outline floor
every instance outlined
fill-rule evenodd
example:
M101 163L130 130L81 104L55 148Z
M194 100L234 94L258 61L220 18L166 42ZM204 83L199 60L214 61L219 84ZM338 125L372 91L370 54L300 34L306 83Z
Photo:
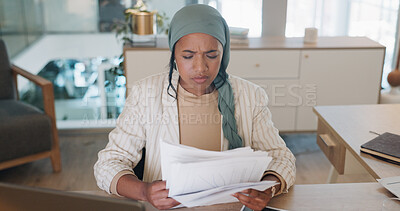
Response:
M74 132L73 133L63 134L60 131L60 144L62 163L62 172L53 174L50 159L47 158L30 163L0 171L0 182L6 182L31 186L49 188L68 191L79 190L96 190L98 189L96 185L93 173L93 166L97 159L97 153L106 146L108 134L103 132L99 133L78 134Z
M0 171L0 182L5 182L24 185L70 191L79 190L98 190L93 174L93 166L97 159L97 152L106 146L108 138L108 133L95 130L84 133L77 131L60 131L60 143L63 169L61 173L53 173L49 159L45 159L16 167ZM329 173L330 163L319 149L315 142L316 137L314 133L309 133L305 134L282 134L282 136L296 157L297 174L296 184L318 184L325 183ZM339 182L358 182L353 179L343 178L339 178Z

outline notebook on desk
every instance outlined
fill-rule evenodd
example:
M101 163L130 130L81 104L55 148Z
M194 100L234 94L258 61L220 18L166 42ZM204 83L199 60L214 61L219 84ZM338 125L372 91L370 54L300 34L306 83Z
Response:
M363 152L379 157L397 164L400 164L400 135L398 135L386 132L386 133L382 134L368 142L362 145L360 150Z
M107 210L114 210L123 211L121 210L140 211L145 210L144 205L137 201L131 200L97 196L78 193L67 192L48 189L29 187L4 183L0 183L0 210L15 211L23 211L27 210L32 211L71 211L69 210L78 211L83 211L94 210L98 211Z

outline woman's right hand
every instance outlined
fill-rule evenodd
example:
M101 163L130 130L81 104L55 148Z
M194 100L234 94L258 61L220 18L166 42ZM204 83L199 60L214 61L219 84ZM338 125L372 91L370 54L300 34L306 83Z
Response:
M155 208L160 209L169 209L176 206L180 204L180 203L173 199L168 197L168 192L169 192L166 188L166 181L155 181L151 183L144 182L140 180L135 176L131 174L128 174L123 176L118 180L117 185L117 192L121 195L136 200L147 201L152 204Z
M168 192L169 192L166 188L166 182L164 181L155 181L151 183L146 183L145 190L145 195L148 202L152 204L155 208L160 209L169 209L176 206L180 204L180 203L172 198L168 198Z

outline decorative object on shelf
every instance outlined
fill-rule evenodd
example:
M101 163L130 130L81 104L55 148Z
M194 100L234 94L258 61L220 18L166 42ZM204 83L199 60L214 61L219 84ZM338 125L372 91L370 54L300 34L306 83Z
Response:
M400 75L399 64L400 56L400 52L398 52L398 57L396 62L396 66L394 70L388 74L387 78L388 82L391 86L391 88L400 86Z
M305 28L304 43L307 43L312 44L317 43L318 35L318 30L319 29L311 27L313 28Z
M169 25L168 21L170 21L165 12L161 12L156 10L152 11L148 11L146 3L142 0L138 0L136 4L131 8L129 8L124 11L125 19L124 21L119 21L114 23L112 28L114 32L115 30L117 40L121 41L123 46L127 45L132 46L145 46L150 47L156 45L156 34L161 34L163 33L168 34ZM121 54L119 58L120 62L118 66L115 66L108 70L111 73L117 76L125 75L124 74L123 66L124 60L123 54ZM156 33L154 33L154 14L156 17L155 21L156 25Z
M116 33L116 37L124 42L123 45L128 44L132 46L156 46L156 35L155 31L160 34L164 32L167 34L168 32L168 24L165 24L169 19L164 12L159 12L156 10L152 11L148 11L146 4L142 0L138 0L136 4L131 8L126 9L124 12L125 16L125 21L114 23L113 29ZM156 20L154 25L154 15L156 16Z
M381 91L380 102L382 104L387 104L400 103L400 74L399 65L400 57L400 53L399 51L397 55L398 55L395 69L390 72L387 77L387 80L391 87L389 89Z
M153 18L155 13L154 11L150 12L147 12L135 11L131 13L132 19L132 23L131 23L134 30L134 34L141 35L153 35L154 33L154 29L153 31L154 25L154 18Z
M152 46L152 47L156 46L156 36L154 32L154 18L153 18L156 12L155 11L151 11L136 9L128 9L124 12L130 15L130 23L132 31L131 36L132 43L130 44L133 46ZM136 4L135 7L139 7ZM138 1L138 5L140 1Z

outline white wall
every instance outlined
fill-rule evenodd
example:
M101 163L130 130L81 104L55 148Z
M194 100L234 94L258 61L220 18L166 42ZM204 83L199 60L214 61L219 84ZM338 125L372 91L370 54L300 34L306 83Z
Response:
M165 12L170 19L171 20L174 14L186 4L186 0L174 0L170 1L162 0L149 0L145 2L147 2L149 6L149 9L152 10L156 9L161 12Z
M43 0L44 18L46 32L98 32L98 0Z

